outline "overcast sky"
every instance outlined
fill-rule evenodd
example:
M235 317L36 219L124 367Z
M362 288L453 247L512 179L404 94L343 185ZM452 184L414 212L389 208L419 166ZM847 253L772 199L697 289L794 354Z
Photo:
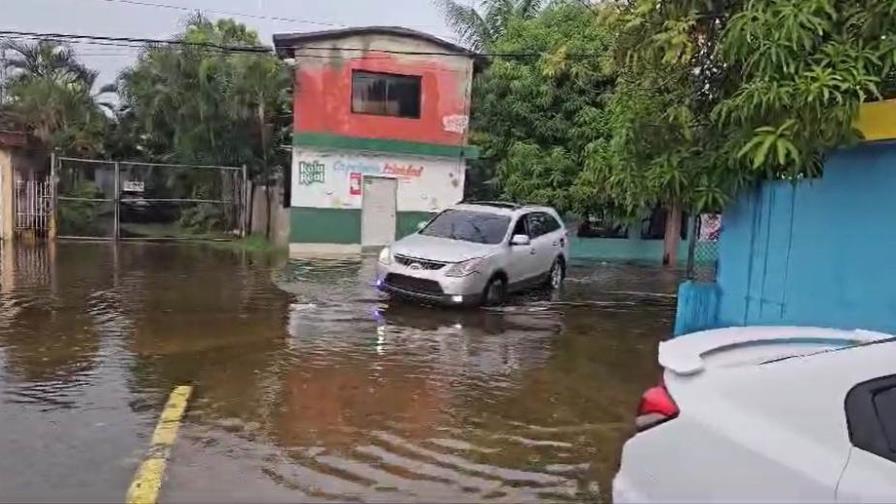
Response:
M184 19L189 13L183 10L138 4L156 4L201 10L211 18L232 17L257 30L264 44L271 45L273 33L309 31L338 28L346 26L383 25L398 25L425 31L444 38L451 36L432 0L0 0L4 9L0 17L0 30L30 31L151 38L166 38L181 30ZM86 64L101 71L100 84L112 81L121 69L133 62L137 51L128 48L90 45L74 45ZM206 9L244 14L248 16L227 16L204 11ZM298 21L263 19L265 17L291 18Z

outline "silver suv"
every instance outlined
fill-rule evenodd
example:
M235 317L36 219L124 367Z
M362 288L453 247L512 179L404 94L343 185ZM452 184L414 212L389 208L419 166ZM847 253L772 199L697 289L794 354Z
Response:
M497 202L479 202L456 205L440 213L428 222L422 223L418 232L408 236L383 249L379 256L377 268L377 285L382 291L431 302L456 305L475 304L495 305L502 303L509 292L540 285L555 289L560 287L564 278L569 250L567 233L557 212L549 207L523 206Z

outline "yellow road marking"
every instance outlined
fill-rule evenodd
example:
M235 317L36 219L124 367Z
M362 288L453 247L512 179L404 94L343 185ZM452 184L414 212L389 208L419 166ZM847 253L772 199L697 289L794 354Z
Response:
M149 456L141 463L129 488L126 499L127 504L155 504L157 500L170 451L176 439L177 433L192 390L192 386L177 386L171 393L159 419L152 438L152 445Z

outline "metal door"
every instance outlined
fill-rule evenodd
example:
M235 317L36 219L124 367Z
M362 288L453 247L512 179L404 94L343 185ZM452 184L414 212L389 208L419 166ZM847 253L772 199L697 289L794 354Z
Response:
M395 238L397 206L397 179L381 177L371 177L365 176L363 181L361 236L362 246L382 246L392 243Z
M534 242L527 245L509 245L509 261L506 268L509 278L509 282L512 287L517 287L520 283L532 278L538 273L537 266L537 258ZM510 239L512 240L513 235L522 234L531 237L531 231L528 226L528 215L522 215L516 222Z
M530 236L535 253L534 272L538 276L549 272L560 250L559 245L559 239L555 229L552 230L549 219L554 219L546 213L537 212L528 215L528 224Z

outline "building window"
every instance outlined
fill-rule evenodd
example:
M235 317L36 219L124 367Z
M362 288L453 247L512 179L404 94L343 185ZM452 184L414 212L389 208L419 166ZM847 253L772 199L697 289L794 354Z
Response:
M359 71L352 71L352 113L368 114L420 119L421 105L421 77Z

